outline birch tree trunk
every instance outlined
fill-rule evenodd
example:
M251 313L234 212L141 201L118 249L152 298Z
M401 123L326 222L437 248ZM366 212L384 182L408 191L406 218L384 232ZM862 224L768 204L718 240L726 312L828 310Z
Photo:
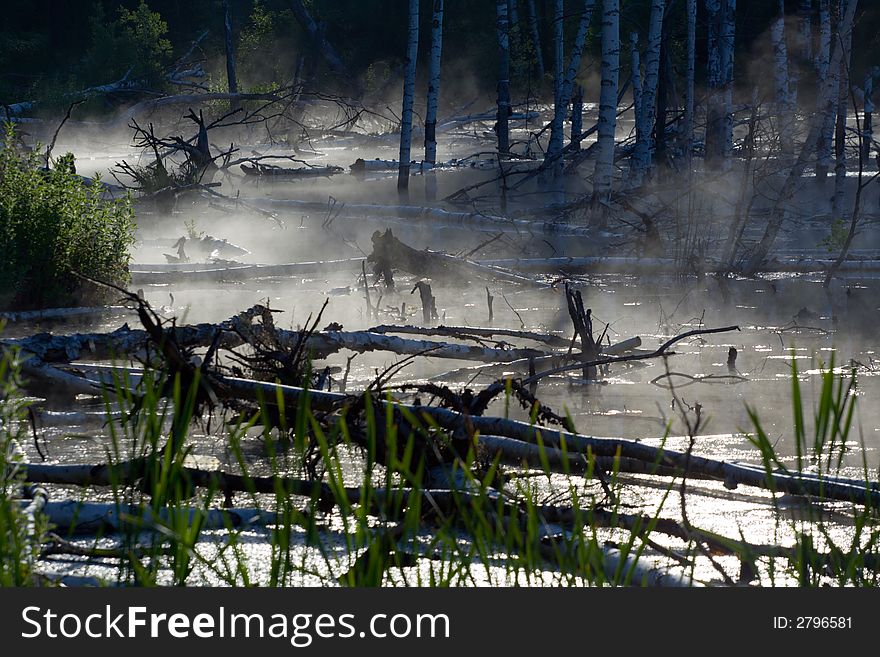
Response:
M508 0L508 18L510 30L511 32L517 28L519 23L518 12L518 0Z
M430 62L429 63L429 80L425 121L425 161L432 165L436 164L437 152L436 131L440 84L443 28L444 0L433 0ZM436 200L437 190L436 173L430 168L425 178L426 196L428 200Z
M563 162L560 156L563 147L564 135L564 119L573 93L574 81L579 70L585 42L589 29L596 0L584 0L578 31L572 46L568 67L559 83L553 120L551 124L551 135L545 162L549 162L553 157L553 175L557 178L562 174Z
M301 0L291 0L291 9L297 21L313 40L322 56L327 62L335 73L342 75L346 73L345 67L340 57L333 47L323 34L321 29L311 16Z
M559 107L564 69L564 7L563 0L555 0L554 14L554 97L555 109Z
M833 90L834 100L830 106L824 107L820 104L819 110L824 112L820 140L817 148L816 161L816 178L819 183L826 178L831 165L831 159L834 125L834 119L836 115L837 81L837 72L832 70L830 64L831 42L831 16L829 4L829 0L820 0L820 10L819 14L820 26L819 49L817 57L817 70L819 78L820 87L824 87L830 77Z
M705 0L708 28L707 75L708 96L707 101L707 117L705 133L705 157L707 165L713 168L717 166L721 158L723 147L721 143L723 128L722 123L723 119L722 96L721 92L722 82L721 43L721 0Z
M722 124L723 130L723 168L728 168L730 164L730 159L733 153L733 126L734 122L732 97L734 68L736 0L722 0L722 12L723 18L721 36L720 34L723 78L723 108L724 112Z
M633 100L633 105L634 125L636 133L636 140L639 141L639 132L642 128L644 122L641 115L643 107L642 104L642 84L640 54L638 47L638 33L633 31L630 35L631 57L631 80ZM631 159L631 170L635 168L635 158Z
M804 62L809 62L813 61L813 47L812 24L813 3L812 0L801 0L799 8L800 19L799 23L801 55Z
M603 0L602 37L602 59L601 68L602 74L599 109L597 147L598 153L594 173L594 205L608 200L611 192L613 175L619 70L620 42L619 29L620 15L619 0Z
M575 89L572 98L572 105L571 126L570 143L573 150L577 151L581 150L581 137L583 130L583 88L579 85L575 85Z
M800 154L787 176L771 210L771 215L761 239L754 249L742 272L749 276L759 270L772 247L781 226L791 213L791 200L796 192L811 156L821 140L824 118L836 103L838 93L831 75L828 75L819 92L819 111L812 119L809 133L801 149ZM851 31L858 0L850 0L840 22L842 35ZM839 40L833 44L829 65L831 70L840 68L844 54Z
M779 0L778 14L771 27L771 39L774 56L774 77L776 110L779 129L780 149L782 154L787 158L793 154L793 109L790 97L790 86L787 47L785 40L785 13L784 0Z
M874 92L873 81L878 72L876 67L866 75L864 86L864 112L862 128L863 132L861 144L861 157L863 166L868 166L870 161L870 155L873 138L873 121L874 101L873 96Z
M545 68L536 11L535 4L535 0L527 0L528 19L536 67L536 71L539 78L543 78L545 72Z
M432 164L436 163L437 146L436 139L436 130L439 96L443 27L444 0L433 0L432 31L431 50L429 68L429 81L425 122L425 161Z
M495 129L497 137L497 149L499 154L507 154L509 150L509 130L508 119L511 111L510 100L510 49L508 7L508 0L496 0L496 15L497 19L496 30L499 49L499 61L497 91L497 109Z
M838 27L838 40L843 50L838 69L838 84L837 107L835 130L835 187L832 205L832 220L841 219L844 211L846 178L846 122L849 104L850 79L849 74L851 55L852 33L852 26L844 25ZM839 0L839 17L844 15L848 4L847 0Z
M223 4L224 12L224 26L225 44L226 66L228 85L228 90L230 94L238 94L238 89L234 47L233 42L231 12L229 0L224 0ZM230 105L232 109L237 109L239 105L238 100L233 100Z
M683 120L681 126L681 146L686 162L690 162L693 148L693 136L695 93L695 61L696 39L696 20L697 0L686 0L687 24L686 48L687 54L685 89L685 103Z
M652 0L649 24L648 39L645 56L645 75L639 115L640 125L637 125L637 136L633 160L633 174L632 185L637 186L642 184L644 175L650 168L651 161L652 133L657 107L657 93L659 77L660 57L663 18L666 4L665 0Z
M418 51L419 23L419 0L409 0L409 11L408 36L405 65L403 99L401 117L401 131L399 157L399 163L398 190L408 190L411 155L412 123L416 65Z

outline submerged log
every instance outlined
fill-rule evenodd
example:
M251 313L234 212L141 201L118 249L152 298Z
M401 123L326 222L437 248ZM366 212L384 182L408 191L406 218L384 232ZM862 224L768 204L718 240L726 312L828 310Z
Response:
M247 176L264 177L302 178L319 177L329 177L343 172L344 168L330 165L326 166L305 167L291 168L285 168L273 165L257 164L250 166L241 163L240 167Z

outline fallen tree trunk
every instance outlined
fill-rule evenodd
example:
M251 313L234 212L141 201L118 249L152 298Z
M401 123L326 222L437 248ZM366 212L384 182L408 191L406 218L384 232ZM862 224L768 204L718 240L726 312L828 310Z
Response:
M370 332L382 334L392 333L426 335L438 335L462 339L491 338L498 336L512 337L546 343L550 346L566 348L570 345L571 340L557 336L521 330L464 326L444 326L430 327L387 325L381 325L369 329Z
M210 265L196 269L191 265L176 265L167 269L154 265L131 265L131 272L132 285L173 283L181 281L192 282L228 281L247 280L258 278L285 277L293 277L324 272L333 272L356 271L360 269L363 258L268 265L258 264L221 267ZM150 267L142 270L138 267Z
M562 257L523 259L509 258L478 261L483 265L525 272L540 273L620 273L644 274L673 273L681 269L681 263L671 258L650 258L598 257ZM801 259L776 259L763 262L755 273L818 273L827 271L833 264L833 259L803 258ZM880 271L880 260L852 259L843 262L839 271L855 273ZM723 273L726 268L720 263L707 262L704 269L705 273Z
M257 164L250 166L244 163L239 166L245 174L252 177L272 177L295 178L327 177L341 173L344 171L341 167L331 165L327 166L288 168L273 165Z
M499 164L498 159L455 159L444 162L433 163L426 161L410 161L410 173L422 173L433 170L469 168L480 170L493 171L497 169ZM369 172L396 172L399 167L399 161L379 159L367 160L359 158L349 167L352 174L361 174ZM530 170L541 165L540 161L527 159L518 160L504 159L505 166L514 171Z
M684 476L701 475L723 481L729 489L741 484L784 493L847 501L872 506L880 505L880 489L876 482L860 482L856 486L849 480L793 472L767 471L759 467L717 460L677 451L654 447L643 443L617 438L598 438L530 424L504 418L466 415L444 408L407 405L383 400L379 402L390 412L398 412L402 409L428 423L432 421L442 428L468 436L478 432L482 435L496 435L574 452L610 457L624 457L677 469ZM217 391L220 397L263 401L275 399L277 394L282 395L288 408L296 408L307 396L312 409L330 411L338 410L353 402L351 397L338 393L307 391L297 387L226 377L216 377L223 389Z
M398 221L426 222L435 227L438 223L472 229L485 229L530 233L588 237L595 240L599 239L595 231L583 226L574 226L561 222L525 220L473 212L450 211L440 208L404 205L346 204L334 215L338 218L361 219L373 219L380 218ZM238 199L253 206L266 208L277 211L285 210L298 213L311 212L326 215L328 208L327 203L292 199L273 199L262 197Z
M40 310L0 312L0 321L14 322L38 322L42 320L63 320L73 317L79 317L93 315L126 314L137 312L132 308L125 306L117 306L112 306L57 308L52 308Z
M282 525L284 521L277 513L254 508L205 509L194 507L169 508L164 507L156 511L145 505L102 503L67 500L58 502L44 502L39 511L57 530L71 534L96 534L109 531L116 532L128 529L153 530L184 518L190 525L198 520L203 530L217 530L275 525ZM602 566L609 580L614 581L629 573L633 582L654 586L691 586L695 583L687 576L675 574L663 567L640 561L633 555L624 555L614 547L602 547ZM469 497L457 491L439 490L418 491L430 498L433 502L447 507L469 501ZM541 553L552 561L557 559L558 547L548 543ZM348 500L357 504L358 489L348 489L354 498Z
M444 120L438 124L436 129L438 133L447 132L464 125L477 122L495 122L497 117L496 109L482 113L452 117ZM508 122L521 121L529 122L539 119L541 115L538 111L530 111L528 112L511 112L507 118Z
M458 369L432 377L428 380L449 380L463 378L470 380L477 374L492 375L501 375L505 371L518 369L522 370L540 366L554 368L563 367L565 364L580 360L578 354L555 354L533 358L523 359L497 364L476 366ZM638 348L642 343L641 338L637 336L611 345L604 345L600 351L600 356L610 356L621 355Z
M67 363L85 358L103 360L138 354L145 349L151 338L146 331L125 327L109 333L74 334L68 335L39 334L32 337L3 340L0 345L7 348L13 347L36 358L33 364L25 364L37 374L45 370L46 376L80 382L95 394L95 388L83 379L50 367L47 363ZM547 352L535 349L495 348L420 340L413 340L363 331L328 331L309 334L305 347L321 359L344 348L357 352L378 351L389 351L400 354L423 355L430 357L488 362L499 362L544 356ZM232 324L203 324L175 327L172 332L178 345L185 347L209 347L216 335L220 335L219 346L228 348L245 344L241 334L232 331ZM283 346L294 346L300 339L299 332L275 329L275 335ZM259 335L260 327L250 327L253 334Z

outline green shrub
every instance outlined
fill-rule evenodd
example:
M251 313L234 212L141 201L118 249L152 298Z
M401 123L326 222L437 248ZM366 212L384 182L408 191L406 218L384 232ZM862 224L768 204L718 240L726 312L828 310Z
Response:
M173 44L167 39L168 25L159 13L154 11L142 0L134 11L119 6L116 18L112 19L106 14L102 5L98 3L90 20L91 33L90 46L84 57L81 68L84 82L88 84L104 84L118 79L127 74L130 80L142 82L149 86L160 83L166 68L171 62Z
M75 172L73 155L62 156L51 171L42 170L37 153L23 154L16 149L13 128L7 127L5 137L0 147L0 309L28 309L102 302L107 296L107 292L74 276L74 272L117 284L128 281L129 248L133 242L133 212L130 200L102 201L102 187L98 184L87 185Z

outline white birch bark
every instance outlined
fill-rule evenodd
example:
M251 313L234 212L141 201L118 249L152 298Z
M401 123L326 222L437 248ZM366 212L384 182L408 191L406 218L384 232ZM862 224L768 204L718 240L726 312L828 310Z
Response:
M816 63L820 86L824 86L829 79L835 100L828 106L823 107L820 103L820 111L824 111L816 159L816 178L820 181L825 179L831 166L831 161L834 126L834 119L836 115L836 100L838 93L837 86L839 78L836 71L832 70L830 64L831 42L831 17L829 0L820 0L820 9L819 16L820 26L819 49Z
M572 46L568 66L560 82L553 120L551 124L551 136L545 161L555 158L553 167L554 177L559 177L562 172L562 158L558 156L562 152L564 137L564 120L573 92L575 79L579 70L585 42L589 29L596 0L584 0L578 31Z
M539 78L543 78L545 72L545 68L543 56L540 36L535 5L535 0L527 0L527 4L529 28L531 34L532 44L537 72Z
M781 226L790 216L792 209L792 199L797 191L809 162L822 137L823 121L825 115L832 112L832 107L836 104L837 92L832 78L829 74L819 89L819 110L811 121L811 127L797 159L789 171L774 203L769 220L762 237L752 252L741 272L747 275L753 274L761 268L774 243ZM858 0L851 0L840 22L843 33L851 31ZM844 54L840 42L836 41L832 46L829 66L829 70L840 69Z
M722 71L720 46L721 18L721 0L704 0L707 15L708 31L707 66L707 85L708 89L707 106L707 118L705 132L705 155L708 166L716 166L720 159L721 149L719 142L722 134L721 123L723 116L721 87Z
M224 24L225 46L226 61L228 88L229 93L234 94L238 93L238 89L236 69L232 31L231 12L229 0L224 0L223 4L224 12ZM233 100L233 107L238 103Z
M620 15L619 0L603 0L601 84L597 140L598 152L594 173L594 201L599 202L605 201L609 198L612 186L613 174L619 69L620 43L619 29Z
M785 38L785 15L784 0L779 0L778 14L772 24L770 33L774 57L774 78L776 111L779 128L780 149L783 155L787 157L793 153L793 109L790 96L790 84L787 48Z
M633 104L634 126L636 134L636 139L638 143L640 131L644 123L641 116L643 108L642 103L642 81L640 55L638 47L638 33L633 31L630 35L631 57L631 80L633 100ZM635 159L631 159L631 168L635 168Z
M723 0L722 5L723 18L722 31L720 35L723 78L723 105L724 113L722 125L723 129L723 168L729 168L733 149L733 104L732 100L735 41L736 0Z
M657 90L659 78L660 55L663 17L665 9L666 0L652 0L649 24L648 39L645 55L645 73L637 131L637 137L633 159L633 174L632 185L637 186L642 183L644 174L650 170L652 145L652 130L656 116L657 106Z
M686 48L687 54L685 89L685 103L681 134L682 149L686 160L690 161L693 148L693 136L695 93L695 62L696 40L696 22L697 0L686 0L687 24Z
M811 62L813 58L812 15L812 0L801 0L799 11L800 15L799 27L800 35L801 56L804 62Z
M838 27L838 35L839 43L842 49L842 55L838 69L838 85L837 108L835 131L835 187L832 205L832 219L841 219L844 213L847 159L846 152L846 122L849 104L850 93L850 79L849 74L851 55L852 33L852 26L843 25ZM848 4L847 0L839 0L839 16L843 16Z
M563 0L555 0L554 13L554 97L555 107L559 107L564 69L564 9Z
M412 127L412 121L416 65L418 50L419 4L418 0L410 0L409 7L408 35L405 65L403 99L401 117L401 131L399 157L400 165L398 179L398 190L408 190L411 153Z
M432 164L436 163L437 144L436 139L436 131L440 84L443 26L444 0L433 0L432 31L431 50L429 68L429 81L425 122L425 161Z
M571 130L570 139L571 147L576 151L581 150L581 137L583 130L583 88L579 85L575 85L575 89L573 93L572 100Z
M873 87L874 77L878 74L878 70L875 66L866 76L864 86L864 113L862 127L863 132L861 145L862 151L861 156L863 167L869 164L871 148L873 139L874 85Z
M496 30L499 52L499 63L497 87L497 108L495 129L497 137L497 149L499 154L509 153L509 131L508 120L511 108L509 75L510 71L510 44L509 33L508 0L496 0Z
M708 47L708 87L709 87L705 144L707 166L715 168L729 166L729 159L732 152L733 117L732 110L732 90L734 43L735 39L735 16L736 4L735 0L705 0L709 24Z
M435 165L437 157L437 143L436 138L437 118L441 77L441 65L443 26L444 0L433 0L432 11L431 47L429 65L429 80L425 121L425 162ZM432 168L425 177L425 193L428 200L435 200L437 195L437 185L436 174Z

